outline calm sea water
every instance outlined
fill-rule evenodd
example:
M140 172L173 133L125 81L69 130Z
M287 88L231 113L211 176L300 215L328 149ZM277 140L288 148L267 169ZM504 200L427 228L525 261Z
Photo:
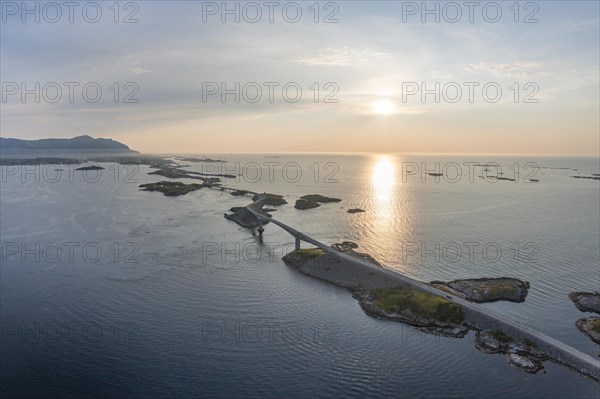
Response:
M246 205L250 199L206 188L178 198L138 190L138 184L162 180L146 167L124 169L108 163L102 174L76 172L66 165L59 176L54 168L3 169L0 195L1 227L0 310L2 337L0 353L0 393L2 397L349 397L598 398L599 385L549 362L544 373L532 375L511 368L503 355L486 355L474 349L472 335L459 340L425 335L403 324L368 318L348 292L300 274L280 261L292 238L275 226L267 225L262 245L253 234L222 217L230 207ZM362 155L322 155L222 155L227 164L181 162L196 171L242 175L225 181L226 186L283 194L290 204L278 208L274 216L326 243L351 240L387 266L424 281L487 276L514 276L532 283L527 302L483 304L516 320L525 328L537 328L595 357L600 349L574 327L575 320L583 316L566 297L574 290L600 290L600 183L569 176L600 173L599 159L573 158L503 158L490 156ZM305 212L292 208L299 196L316 193L343 199ZM480 177L483 168L464 163L500 163L504 176L518 180L490 182ZM347 214L348 208L363 208L365 213ZM445 176L420 175L422 169Z

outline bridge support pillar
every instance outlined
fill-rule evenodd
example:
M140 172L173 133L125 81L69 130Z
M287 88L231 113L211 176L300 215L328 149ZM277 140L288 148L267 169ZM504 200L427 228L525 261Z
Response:
M295 249L298 250L301 248L300 244L301 242L299 238L295 238Z

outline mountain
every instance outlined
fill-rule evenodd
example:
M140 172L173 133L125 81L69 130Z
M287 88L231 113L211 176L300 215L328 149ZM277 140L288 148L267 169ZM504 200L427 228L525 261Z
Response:
M49 150L54 151L58 150L72 152L94 152L96 151L106 153L134 153L138 152L130 149L126 145L111 139L96 139L87 135L74 137L71 139L52 139L30 140L10 139L0 137L0 151L14 153L18 152L41 151Z

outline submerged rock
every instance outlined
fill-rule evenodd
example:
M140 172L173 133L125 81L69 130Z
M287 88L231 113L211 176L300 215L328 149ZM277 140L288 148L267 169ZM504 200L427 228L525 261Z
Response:
M573 292L569 294L569 298L580 311L585 312L592 312L600 314L600 294L596 292L597 293L587 292Z
M499 278L489 278L469 279L453 280L448 282L436 281L432 281L430 284L435 287L472 301L479 303L503 300L514 302L523 302L527 296L530 283L515 278L503 277Z

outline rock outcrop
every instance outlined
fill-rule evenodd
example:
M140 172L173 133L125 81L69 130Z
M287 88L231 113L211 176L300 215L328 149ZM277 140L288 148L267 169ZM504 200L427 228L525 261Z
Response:
M177 196L184 195L188 193L199 189L207 186L202 184L187 184L179 182L174 182L162 181L160 182L143 184L139 186L142 191L155 191L162 192L166 196Z
M503 277L498 278L489 278L469 279L453 280L448 282L436 281L432 281L430 284L435 287L464 298L478 303L499 301L502 300L514 302L523 302L527 296L530 283L515 278Z
M298 199L295 204L294 208L302 210L310 209L315 208L320 206L322 205L317 202L313 201L304 199Z
M596 292L597 293L587 292L573 292L569 294L569 298L580 311L585 312L591 312L595 313L600 314L600 294Z
M590 338L594 343L600 344L600 317L590 317L588 318L581 318L576 321L576 327L582 332Z

